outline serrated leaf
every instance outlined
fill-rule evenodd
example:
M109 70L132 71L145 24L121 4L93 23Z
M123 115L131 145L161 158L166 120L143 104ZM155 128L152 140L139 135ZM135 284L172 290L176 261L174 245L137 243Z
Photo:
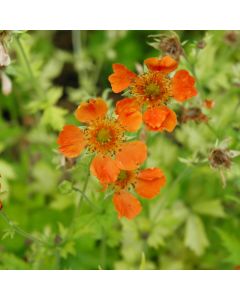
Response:
M199 256L203 254L205 250L205 249L209 244L207 236L205 230L204 225L200 217L198 217L198 216L193 214L188 217L186 225L185 234L185 245L195 252L195 254Z
M64 109L57 107L48 107L44 112L41 121L41 125L46 126L50 126L53 130L57 130L60 131L64 125L65 123L64 115L65 116L67 112L65 109Z

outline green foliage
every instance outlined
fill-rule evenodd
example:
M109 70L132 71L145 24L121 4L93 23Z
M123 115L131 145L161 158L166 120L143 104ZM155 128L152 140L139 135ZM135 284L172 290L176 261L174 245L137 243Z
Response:
M178 115L178 125L172 134L139 131L138 135L147 141L149 155L145 167L160 167L167 176L167 184L156 198L151 201L140 199L144 209L135 220L118 219L112 201L113 191L103 191L96 179L90 176L86 192L82 192L87 177L92 156L85 152L77 159L64 159L57 150L57 135L65 124L79 124L73 114L80 102L96 96L105 98L112 109L120 96L112 93L107 79L112 70L112 63L123 63L134 71L142 70L144 58L162 55L155 41L152 49L149 35L160 33L155 31L52 31L16 32L12 31L8 49L13 63L1 71L10 77L13 88L9 95L0 94L0 174L1 190L0 196L6 216L0 212L0 269L231 269L240 264L240 239L239 235L240 221L240 163L240 138L239 134L240 126L240 63L240 34L236 32L237 37L235 43L228 39L228 32L218 31L177 31L186 55L180 57L180 67L189 70L196 78L198 96L182 104L170 101L169 105ZM209 164L209 157L214 147L231 150L231 165L230 169L214 168ZM180 122L182 108L199 107L208 118L208 122L189 121L185 123ZM204 99L215 100L215 107L210 110L203 106ZM198 43L204 40L207 45L202 49L198 47ZM135 137L129 133L129 139Z

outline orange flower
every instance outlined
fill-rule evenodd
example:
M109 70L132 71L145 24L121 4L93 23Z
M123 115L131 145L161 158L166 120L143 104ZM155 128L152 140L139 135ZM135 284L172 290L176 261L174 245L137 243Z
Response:
M118 116L118 119L122 125L126 128L127 131L133 132L137 131L140 127L142 122L142 115L140 111L139 110L140 108L136 101L133 100L135 99L126 98L119 101L117 102L116 107L116 111L115 111Z
M179 70L175 75L173 78L172 82L173 96L177 101L183 102L192 97L197 95L197 91L195 87L194 88L195 79L185 70Z
M175 112L165 106L160 106L162 107L157 107L148 109L144 114L143 117L144 122L148 128L150 130L155 131L159 131L161 132L165 130L169 132L172 132L176 126L177 122L177 118Z
M150 127L148 121L147 127L151 130L158 130L159 126L158 121L165 118L166 109L154 109L161 107L172 97L181 102L185 101L190 98L197 95L197 91L194 85L196 80L185 70L178 70L172 78L168 74L177 68L178 64L174 59L169 56L165 56L161 59L155 58L149 58L144 61L145 64L148 68L148 72L140 75L135 75L121 64L121 72L116 69L116 65L113 64L114 74L110 75L109 78L113 91L117 93L122 91L128 87L132 97L117 102L116 113L122 125L130 131L135 131L139 129L141 121L141 110L146 109L146 110L153 109L152 116L154 111L154 116L159 115L155 119L156 125L152 119ZM169 113L169 120L171 124L162 129L170 128L169 132L173 130L176 124L175 119L175 115ZM143 121L147 120L143 116ZM151 116L150 112L147 116ZM160 117L160 111L162 115Z
M128 87L131 82L136 76L136 74L127 69L124 65L120 64L113 64L113 69L114 73L109 76L109 81L111 82L112 88L115 93L118 93L122 91Z
M113 202L116 210L117 210L119 218L124 217L128 219L132 219L140 213L142 208L140 202L128 191L132 188L141 196L147 199L151 199L155 197L159 193L161 189L166 183L166 178L162 171L158 168L150 168L139 171L122 171L119 173L117 181L114 184L115 189L115 193L113 197Z
M104 100L100 99L92 99L87 102L81 103L76 111L76 118L81 122L85 123L84 129L81 129L73 125L66 125L60 133L58 138L59 150L65 157L76 157L80 155L84 148L91 152L95 153L96 155L91 164L90 169L93 175L97 177L102 184L108 184L116 180L120 170L132 170L137 168L139 164L143 163L147 156L147 146L141 141L125 142L124 137L125 130L117 119L106 116L107 110L107 106Z
M149 58L144 61L145 65L147 66L149 70L154 71L159 71L167 74L173 71L177 68L178 64L172 57L168 56L164 56L161 60L157 58Z

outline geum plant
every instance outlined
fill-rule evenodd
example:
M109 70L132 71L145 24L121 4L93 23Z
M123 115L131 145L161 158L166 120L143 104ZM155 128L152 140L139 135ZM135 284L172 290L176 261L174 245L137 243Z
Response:
M77 120L84 124L81 128L74 125L65 125L58 138L59 150L64 156L71 158L78 157L85 148L89 152L95 154L89 167L91 172L99 181L105 191L108 187L114 191L113 202L119 217L134 218L141 212L141 205L138 199L133 195L134 191L144 198L151 199L157 195L165 184L166 178L162 170L158 168L141 169L141 164L147 159L147 147L143 141L127 141L127 132L135 132L139 130L143 120L148 130L161 132L164 130L172 132L177 124L176 113L166 106L171 96L178 101L182 102L196 95L197 91L194 85L195 79L185 70L178 70L172 78L169 74L177 68L178 64L171 56L166 56L161 59L155 58L149 58L144 62L148 69L146 73L137 75L129 70L122 64L113 64L114 73L108 77L114 93L118 93L128 88L130 96L117 102L115 112L116 116L106 114L108 110L106 102L102 99L91 99L80 104L75 113Z
M113 197L113 201L119 217L125 217L131 219L140 213L141 209L141 204L129 191L132 185L135 188L137 193L143 197L150 199L157 195L165 182L165 177L162 171L157 168L150 168L143 170L138 169L141 164L147 159L147 148L144 142L140 141L126 141L126 128L123 127L116 117L107 115L107 105L105 101L101 99L92 99L87 102L82 102L76 111L76 118L86 125L82 128L72 125L65 125L58 138L59 150L67 157L73 158L79 156L85 147L88 152L95 154L89 167L92 174L97 177L105 190L108 187L113 188L115 192Z

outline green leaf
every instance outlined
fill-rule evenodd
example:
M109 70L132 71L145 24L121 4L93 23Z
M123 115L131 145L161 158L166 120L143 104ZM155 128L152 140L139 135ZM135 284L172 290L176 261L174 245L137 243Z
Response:
M16 174L12 166L8 163L6 161L0 160L0 175L4 176L4 178L11 179L15 179L16 175Z
M215 217L226 217L223 207L220 201L221 200L210 200L212 201L207 201L195 203L192 208L195 213L204 214L202 215L207 215Z
M44 112L41 121L41 125L45 126L49 126L54 130L60 131L64 125L65 124L65 120L64 117L67 113L68 112L64 109L57 107L48 107Z
M239 234L238 236L232 233L218 229L216 229L216 230L222 241L224 247L228 252L229 253L229 257L227 259L230 263L239 265L240 259L240 238Z
M61 87L54 87L50 88L47 92L48 105L52 105L56 104L58 100L59 100L62 95L63 91L63 88Z
M68 242L67 242L61 250L60 252L60 256L66 259L69 255L74 255L72 256L76 255L76 252L75 245L74 241L70 241Z
M205 250L206 246L207 248L209 244L206 234L203 222L202 222L201 218L196 215L190 215L187 220L185 232L185 245L195 252L195 254L199 256L203 254Z
M10 227L6 229L5 228L4 233L2 237L2 240L4 240L8 238L13 239L15 235L15 231L13 227Z

